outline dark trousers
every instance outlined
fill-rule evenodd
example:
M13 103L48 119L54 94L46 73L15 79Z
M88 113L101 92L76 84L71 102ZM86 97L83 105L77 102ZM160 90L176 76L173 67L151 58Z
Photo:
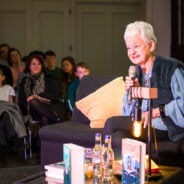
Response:
M31 115L34 120L39 121L44 125L51 123L53 123L57 122L57 115L55 113L52 109L50 104L47 104L34 99L29 102L29 110Z
M128 116L120 116L116 117L113 117L108 119L105 125L104 130L104 134L107 134L112 135L116 132L118 131L122 131L122 138L135 138L132 135L132 117ZM161 141L168 140L168 131L165 131L151 128L152 133L151 131L152 136L151 138L152 142L154 139L154 135L156 135L156 137L157 141ZM146 142L148 139L148 128L143 128L143 133L141 137L137 138L139 140Z

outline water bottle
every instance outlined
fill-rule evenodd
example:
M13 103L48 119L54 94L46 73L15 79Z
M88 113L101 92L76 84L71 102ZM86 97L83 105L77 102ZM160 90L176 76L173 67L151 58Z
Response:
M106 184L112 184L113 182L113 171L114 157L114 153L111 146L111 137L110 135L106 135L105 138L105 143L103 153L103 169L104 167L103 174L103 183Z
M93 149L93 184L102 184L103 174L102 156L102 148L101 139L101 135L100 133L96 133L95 136L95 145Z

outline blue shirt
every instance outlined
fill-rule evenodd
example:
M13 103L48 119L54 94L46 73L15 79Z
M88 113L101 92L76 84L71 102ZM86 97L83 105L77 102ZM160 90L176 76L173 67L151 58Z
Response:
M184 128L184 69L180 68L177 68L171 78L171 89L173 96L174 100L165 105L165 115L170 117L177 126ZM136 104L136 100L134 98L129 106L127 102L128 93L127 91L123 99L123 103L122 114L125 116L132 116L134 112L134 109ZM161 119L162 118L154 118L152 121L152 126L157 129L162 130L167 130L167 128L166 126ZM148 100L144 99L142 101L142 107L141 105L142 112L148 111ZM151 72L144 76L145 80L146 80L151 77Z

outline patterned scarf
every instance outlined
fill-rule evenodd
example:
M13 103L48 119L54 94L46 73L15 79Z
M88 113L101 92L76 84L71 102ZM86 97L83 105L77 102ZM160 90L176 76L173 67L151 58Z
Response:
M26 96L27 97L31 96L32 95L37 95L44 92L45 88L45 80L44 82L45 74L43 73L38 73L40 74L33 75L29 75L29 77L27 77L25 82L24 89Z

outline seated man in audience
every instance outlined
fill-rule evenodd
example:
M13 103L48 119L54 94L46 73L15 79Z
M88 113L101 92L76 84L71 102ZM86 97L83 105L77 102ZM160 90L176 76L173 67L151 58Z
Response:
M56 66L56 54L52 51L50 50L45 52L45 57L47 73L57 80L58 82L59 85L61 82L61 78L63 77L63 73L62 69Z
M9 45L5 43L1 44L0 45L0 62L3 62L3 64L8 65L8 57Z

